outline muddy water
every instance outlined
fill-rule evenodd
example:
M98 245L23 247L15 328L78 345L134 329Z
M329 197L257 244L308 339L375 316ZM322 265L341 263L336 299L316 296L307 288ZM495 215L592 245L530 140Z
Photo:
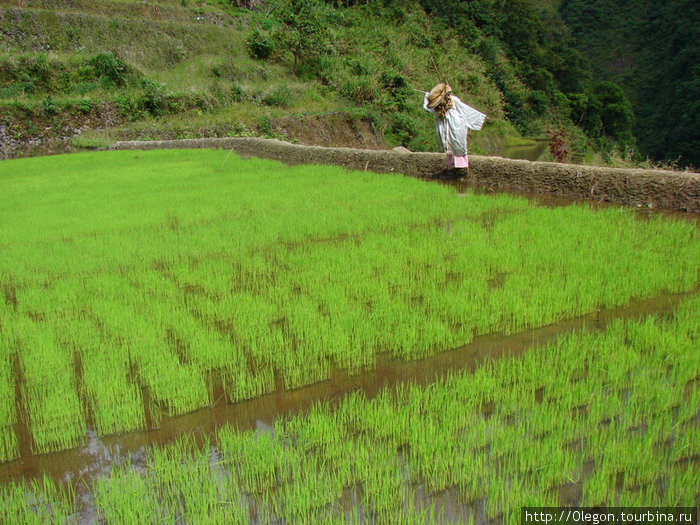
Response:
M79 148L73 147L70 139L54 139L50 140L37 140L27 144L23 144L16 148L8 148L0 149L0 159L21 158L54 155L83 151Z
M447 174L444 178L422 179L428 181L433 182L454 188L458 197L463 197L468 189L476 194L507 194L526 198L541 206L552 208L567 206L574 204L586 204L592 209L616 207L628 208L632 207L595 199L580 199L550 194L522 192L514 192L493 190L471 184L469 178L469 174L455 173L457 174ZM642 220L660 216L683 220L700 226L700 214L696 213L641 206L633 207L637 219Z
M514 146L504 147L494 152L493 155L511 159L521 159L533 161L539 161L548 148L549 141L543 140L545 141L539 141L533 144L529 144L518 146Z
M400 383L410 382L424 384L453 371L473 370L486 360L518 355L534 346L548 343L563 335L579 330L602 330L612 320L623 318L636 318L651 314L661 316L668 315L687 294L672 294L652 299L636 301L625 307L607 310L508 336L497 334L476 337L470 344L419 361L404 361L388 355L378 355L376 369L352 376L340 370L334 371L330 379L323 382L289 391L281 389L262 397L234 404L227 404L222 400L214 406L182 416L164 420L159 428L148 431L102 438L90 433L85 444L72 450L43 455L29 455L0 466L0 482L38 476L45 473L56 481L71 483L75 487L81 514L81 521L92 522L95 512L88 486L94 477L108 474L112 466L128 458L136 469L146 469L147 448L155 444L164 444L186 434L192 434L200 444L211 443L215 431L223 425L232 424L241 428L268 431L276 418L307 409L316 401L340 402L347 393L360 390L370 399L385 387L391 388Z

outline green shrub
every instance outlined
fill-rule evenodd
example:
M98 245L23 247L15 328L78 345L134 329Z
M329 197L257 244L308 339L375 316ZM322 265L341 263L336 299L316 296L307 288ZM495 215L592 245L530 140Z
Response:
M256 29L247 40L247 46L250 56L253 58L264 60L268 59L273 53L275 48L274 43L270 37L267 34L263 33Z
M393 114L391 120L388 130L388 135L393 135L398 143L403 146L408 146L410 143L418 134L421 128L421 123L414 117L409 114L397 112L398 113Z
M493 37L489 37L481 39L477 46L477 53L487 62L495 62L497 58L501 52L501 48L497 39Z
M111 52L97 54L87 62L93 69L97 78L105 79L107 83L116 86L121 86L125 84L126 80L126 66L122 60Z
M290 105L293 100L294 96L293 92L285 86L280 86L267 95L263 99L263 103L270 106L281 107L286 107Z
M426 49L430 47L432 43L429 35L418 25L415 24L410 26L408 30L409 32L408 39L410 44L416 47Z
M434 133L422 132L417 136L408 141L407 148L412 151L416 152L431 151L435 149L435 144Z
M271 136L275 133L273 132L271 121L269 117L265 116L266 117L261 117L258 121L257 125L259 132L265 136Z
M115 97L115 103L119 109L122 116L128 117L132 120L136 120L140 117L142 112L140 111L138 102L134 97L127 95L119 95Z
M528 96L528 102L530 106L534 112L537 116L542 116L548 108L549 102L549 98L544 91L537 90L531 92Z
M389 103L396 106L400 110L406 109L409 98L412 94L412 92L408 85L406 78L401 75L393 74L383 73L381 77L382 84L388 96Z
M245 95L244 91L240 85L234 84L231 89L231 97L234 102L241 102L245 99Z
M89 92L94 91L97 87L97 83L93 81L83 81L71 85L68 91L79 95L83 95Z
M99 75L96 71L95 67L88 63L79 66L71 76L80 81L93 81L98 79Z
M36 76L39 80L45 84L48 84L51 76L52 70L51 64L49 64L47 57L43 52L35 56L34 60L29 62L28 67L29 72Z
M370 102L373 102L377 97L377 91L370 77L351 77L343 83L340 89L342 95L359 104Z
M13 98L17 98L22 94L23 90L21 84L11 84L11 85L0 89L0 99Z
M139 99L139 104L142 109L152 115L157 117L161 115L166 107L165 94L165 87L162 85L142 77L141 82L143 92Z
M92 107L92 103L90 100L84 99L77 102L77 105L80 111L84 113L88 113L91 111Z
M353 56L353 57L346 58L345 62L349 70L353 75L360 76L368 76L373 69L367 57L363 55L358 57Z
M261 26L264 31L268 31L277 27L281 24L280 23L275 17L266 17L262 22Z
M44 111L47 115L52 116L58 113L60 110L59 106L55 103L50 95L43 99L41 103Z

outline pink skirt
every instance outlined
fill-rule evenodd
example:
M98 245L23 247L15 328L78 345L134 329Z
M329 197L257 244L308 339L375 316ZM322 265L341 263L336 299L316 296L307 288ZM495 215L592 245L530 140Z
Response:
M448 154L446 160L448 169L459 168L469 168L468 156L455 156Z

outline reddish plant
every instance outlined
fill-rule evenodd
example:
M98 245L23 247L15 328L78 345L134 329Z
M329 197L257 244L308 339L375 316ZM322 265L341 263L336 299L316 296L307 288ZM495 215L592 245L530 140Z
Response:
M568 142L567 144L566 138L568 134L565 129L553 130L549 129L546 134L550 137L549 148L550 152L555 161L561 163L565 162L569 155Z

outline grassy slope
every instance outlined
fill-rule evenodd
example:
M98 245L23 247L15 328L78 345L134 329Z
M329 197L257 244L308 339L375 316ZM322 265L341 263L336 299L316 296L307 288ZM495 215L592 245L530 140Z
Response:
M398 109L382 87L382 75L402 75L413 88L429 89L436 80L428 61L432 54L458 94L489 115L485 130L472 136L472 151L489 153L505 142L512 142L519 135L504 118L501 94L485 74L487 64L458 46L457 36L429 20L419 8L406 9L401 18L363 8L339 10L340 19L332 34L333 51L327 59L325 85L307 75L300 78L291 73L291 55L279 54L265 62L249 58L245 43L253 27L257 27L266 14L222 7L218 2L191 1L128 2L79 0L56 2L14 0L0 8L0 40L5 51L0 57L1 67L13 69L15 78L7 74L0 88L0 117L5 116L16 138L22 139L65 132L66 126L100 128L111 127L109 138L216 135L271 134L268 119L288 115L339 112L370 119L384 135L389 146L403 142L414 149L435 148L431 118L420 109L421 94L415 93ZM81 81L81 67L97 53L112 51L127 64L127 85L117 88L98 81ZM139 81L142 76L164 86L160 93L174 100L157 118L113 102L121 97L139 100L144 91ZM29 77L47 77L45 85L39 80L32 89L23 89L22 75L42 52L46 57L49 71L29 71ZM104 142L106 131L83 135ZM363 101L355 94L359 86L370 91ZM47 95L56 108L46 114Z

